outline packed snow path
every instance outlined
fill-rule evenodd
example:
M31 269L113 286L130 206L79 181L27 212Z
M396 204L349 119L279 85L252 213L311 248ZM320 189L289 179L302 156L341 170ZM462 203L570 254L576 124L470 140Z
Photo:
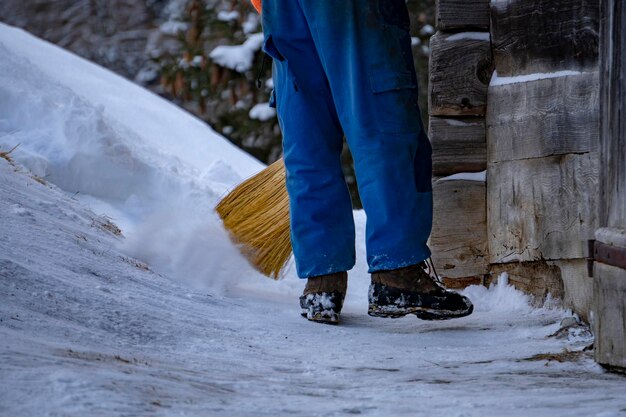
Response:
M466 291L477 307L471 317L447 322L423 322L412 317L395 320L373 319L366 315L367 278L363 240L365 215L355 211L358 262L351 274L342 326L334 327L310 323L300 317L296 299L304 284L290 273L280 282L269 281L251 269L228 239L212 209L221 194L263 166L228 143L199 120L120 77L20 31L0 24L0 153L20 145L12 154L15 166L0 158L0 416L281 416L285 415L322 416L361 414L371 416L626 416L626 379L603 372L582 349L591 342L587 329L576 325L559 330L563 318L575 323L567 312L557 309L533 309L525 296L503 283L493 288L472 287Z
M585 354L564 355L566 361L551 360L548 354L583 348L585 330L575 327L565 332L565 338L552 337L566 313L557 309L532 309L525 298L510 287L500 286L487 291L477 288L467 293L475 299L478 311L468 318L445 322L423 322L411 317L391 321L367 317L364 305L348 309L340 326L319 325L300 318L295 298L275 295L271 300L257 292L224 298L179 285L114 249L120 238L112 225L69 196L0 160L0 315L0 414L4 416L106 415L115 416L148 415L276 416L285 415L320 416L346 415L397 416L626 416L625 379L604 372ZM352 276L353 281L365 281L367 276ZM264 282L271 294L272 281Z

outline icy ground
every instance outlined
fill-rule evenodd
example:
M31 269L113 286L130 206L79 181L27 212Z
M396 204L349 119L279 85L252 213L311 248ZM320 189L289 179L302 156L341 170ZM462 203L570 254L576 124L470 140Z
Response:
M605 373L586 354L546 355L566 350L579 351L589 341L584 329L574 327L563 332L563 337L552 336L567 313L558 309L532 309L523 295L504 285L487 290L476 286L465 291L475 300L478 311L468 318L446 322L423 322L413 318L390 320L370 318L365 313L365 305L349 304L340 327L313 324L299 317L294 296L272 294L269 280L266 293L247 291L221 296L191 288L160 275L115 249L121 239L105 218L96 215L78 201L0 159L0 240L0 414L4 416L115 415L332 416L336 415L407 416L626 416L625 379ZM363 284L367 276L360 275L351 278Z
M303 285L290 271L282 282L269 281L255 273L230 243L211 207L230 186L263 167L237 150L195 118L121 78L24 33L0 23L0 153L20 144L11 154L15 164L0 158L0 416L206 416L292 415L315 416L356 415L383 416L626 416L626 379L603 372L582 349L591 342L589 333L560 308L532 308L527 298L504 282L492 288L472 287L466 290L477 306L471 317L447 322L422 322L412 317L395 320L374 319L366 315L367 274L363 259L363 212L356 212L359 263L352 273L342 326L334 327L310 323L300 318L296 300Z

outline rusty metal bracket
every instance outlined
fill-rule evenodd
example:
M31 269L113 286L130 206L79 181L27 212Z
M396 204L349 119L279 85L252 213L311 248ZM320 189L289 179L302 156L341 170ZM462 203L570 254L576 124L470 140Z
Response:
M587 266L588 276L593 278L594 251L595 253L595 240L588 240L587 243L587 258L586 256Z
M589 271L591 272L589 276L592 276L593 268L593 262L598 262L620 268L626 270L626 248L623 248L606 244L598 241L590 240L589 245L590 252L593 256L587 257ZM592 247L594 251L591 251Z

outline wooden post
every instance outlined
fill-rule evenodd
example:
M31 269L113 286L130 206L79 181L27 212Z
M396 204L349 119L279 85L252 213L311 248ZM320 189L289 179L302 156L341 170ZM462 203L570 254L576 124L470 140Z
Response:
M596 232L594 275L594 298L593 302L595 343L595 358L598 363L615 370L626 372L626 270L624 265L626 253L626 57L626 6L623 1L601 0L601 16L603 24L601 35L602 42L600 79L601 83L600 106L600 169L599 228Z
M437 178L464 172L477 172L486 170L486 135L484 115L486 111L487 89L493 71L489 27L489 0L436 0L438 32L429 40L431 49L429 79L429 135L433 148L433 173ZM477 181L466 179L438 179L433 186L434 208L433 228L429 244L433 253L433 261L447 285L458 288L470 284L481 283L488 272L486 209L486 185L483 176Z

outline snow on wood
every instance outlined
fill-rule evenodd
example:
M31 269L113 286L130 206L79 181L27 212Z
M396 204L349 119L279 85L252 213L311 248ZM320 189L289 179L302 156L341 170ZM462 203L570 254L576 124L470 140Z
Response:
M446 41L469 40L475 40L488 41L490 40L490 36L489 32L461 32L452 34L445 38Z
M437 179L437 182L442 181L462 180L471 181L486 182L486 169L485 171L475 172L464 172L458 173L448 176Z
M583 73L572 73L563 71L568 75L540 78L532 77L533 81L519 82L512 84L492 83L489 88L487 120L487 131L488 161L492 162L575 153L582 153L596 150L599 139L599 81L597 72Z
M569 76L580 75L581 71L565 70L557 71L545 73L536 73L521 75L514 76L502 77L498 75L496 70L493 74L491 79L490 86L495 86L526 82L539 80L553 78L564 77Z

